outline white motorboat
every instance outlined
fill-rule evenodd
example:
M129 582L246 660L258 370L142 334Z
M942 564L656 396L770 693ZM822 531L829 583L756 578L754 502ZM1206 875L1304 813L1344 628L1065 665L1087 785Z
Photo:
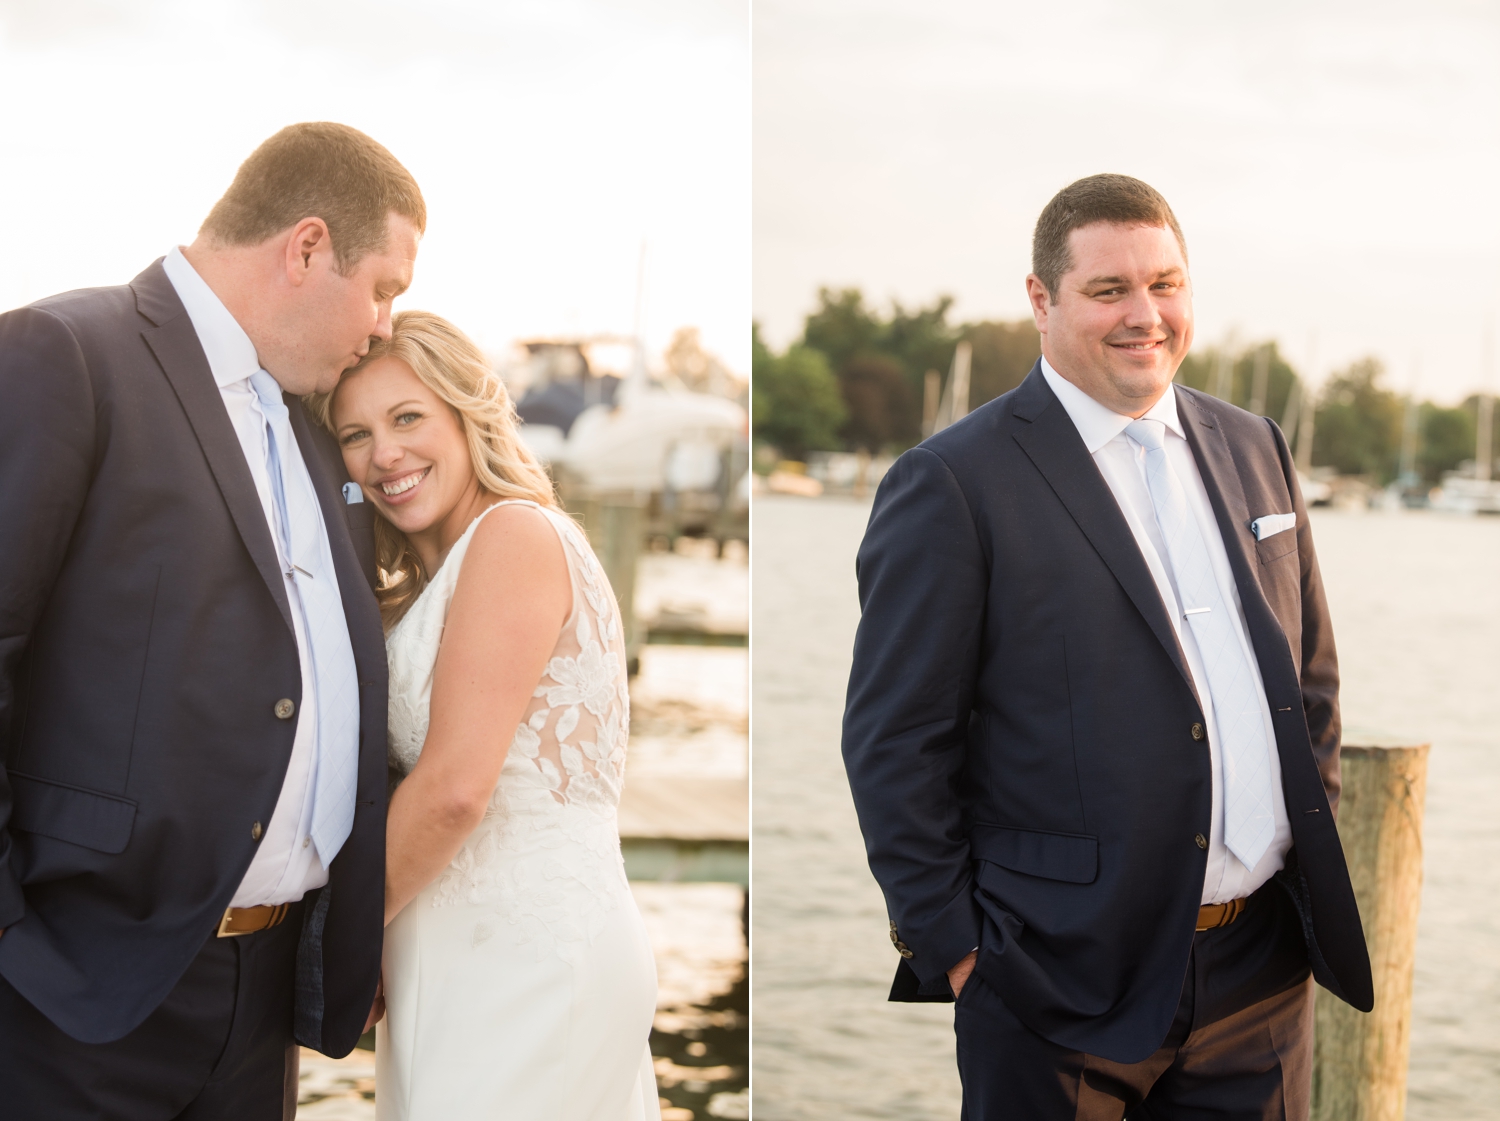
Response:
M647 374L642 348L632 340L613 339L523 343L535 359L517 409L523 421L519 432L530 448L560 476L592 490L659 492L723 491L726 454L748 434L748 414L740 404L728 398L655 381ZM601 343L618 349L623 341L633 351L631 369L623 378L594 368L590 351Z
M1500 514L1500 481L1476 478L1449 472L1444 477L1441 485L1432 492L1430 502L1431 509L1462 514Z

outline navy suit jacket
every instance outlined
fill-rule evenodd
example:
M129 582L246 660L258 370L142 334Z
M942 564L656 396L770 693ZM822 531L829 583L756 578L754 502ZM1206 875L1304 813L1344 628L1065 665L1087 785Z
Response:
M1211 770L1208 749L1190 730L1204 718L1166 610L1124 517L1068 414L1044 381L1038 363L1024 383L901 457L880 485L857 563L862 608L844 721L844 756L872 868L909 958L900 962L892 1000L952 999L945 972L978 945L977 971L1027 1026L1057 1044L1121 1062L1142 1061L1160 1045L1178 1008L1208 859L1194 837L1211 831ZM1280 880L1298 905L1317 981L1362 1010L1373 1000L1366 945L1333 818L1339 792L1338 662L1308 521L1287 444L1275 424L1195 391L1174 387L1184 428L1223 536L1271 709L1294 848ZM1296 512L1296 529L1256 542L1249 523L1260 515Z
M296 721L278 719L273 708L284 697L302 707L299 661L288 603L270 532L246 462L191 321L158 261L127 286L66 293L0 316L0 765L0 975L64 1031L85 1043L119 1040L158 1007L215 928L254 856L260 824L269 824L290 757ZM360 680L360 751L354 829L330 868L330 884L307 898L297 965L296 1031L301 1042L333 1055L347 1054L359 1036L377 984L382 938L386 769L386 659L376 599L370 506L346 506L339 489L347 477L335 442L289 397L292 425L321 503Z

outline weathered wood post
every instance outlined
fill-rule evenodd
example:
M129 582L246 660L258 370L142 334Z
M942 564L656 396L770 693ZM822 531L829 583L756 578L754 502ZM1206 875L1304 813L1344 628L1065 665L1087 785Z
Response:
M635 672L645 636L637 625L634 606L638 561L645 533L644 515L647 495L634 491L605 491L572 486L563 488L562 494L565 508L579 518L614 591L620 607L631 674Z
M1316 996L1312 1121L1401 1121L1405 1112L1414 956L1422 877L1422 825L1429 744L1356 733L1346 735L1341 755L1343 788L1337 823L1361 915L1372 967L1375 1001L1372 1013L1362 1014L1323 991Z

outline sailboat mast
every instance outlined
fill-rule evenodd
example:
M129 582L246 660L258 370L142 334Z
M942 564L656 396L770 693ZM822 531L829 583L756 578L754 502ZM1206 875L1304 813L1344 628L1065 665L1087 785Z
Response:
M1257 415L1265 415L1269 373L1271 343L1267 342L1262 344L1256 351L1253 369L1251 395L1248 410Z
M1410 390L1406 398L1398 475L1398 484L1403 487L1415 486L1417 481L1416 460L1419 428L1418 385L1420 373L1420 359L1414 357Z
M929 369L924 376L924 395L922 433L924 439L932 435L936 429L939 412L941 393L941 376L936 369Z
M1295 459L1298 469L1305 474L1310 472L1315 423L1316 403L1312 389L1317 363L1318 342L1316 329L1310 337L1307 372L1302 381L1303 390L1299 400L1299 420Z
M1491 393L1493 377L1492 363L1493 355L1493 318L1486 320L1483 344L1483 383L1478 402L1478 418L1476 438L1475 478L1482 482L1489 482L1491 478L1493 458L1492 437L1494 397Z
M644 334L647 309L647 282L648 242L643 238L639 249L634 314L634 351L632 364L624 384L617 390L617 401L622 403L627 399L645 391L649 382Z
M957 344L953 360L952 376L954 389L951 414L949 420L950 424L968 415L970 398L970 375L972 348L970 342L962 341Z
M951 364L946 386L937 409L932 426L932 432L938 432L966 416L969 410L970 390L969 380L972 349L970 342L962 341L957 344ZM926 385L930 394L933 383L930 379ZM929 373L929 379L936 375Z

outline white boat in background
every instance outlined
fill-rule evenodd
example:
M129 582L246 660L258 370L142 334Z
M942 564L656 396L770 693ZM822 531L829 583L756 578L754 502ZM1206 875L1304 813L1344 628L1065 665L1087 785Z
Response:
M519 344L527 356L505 372L518 398L519 434L573 500L612 495L644 508L648 536L670 540L680 536L710 536L721 542L746 536L748 529L749 412L740 402L720 393L691 389L670 373L658 380L647 372L643 347L632 337L600 337L588 339L530 341ZM709 379L710 388L743 389L743 384L726 379Z
M1298 475L1299 482L1305 504L1310 507L1315 506L1326 506L1331 504L1333 497L1333 487L1326 479L1304 473L1299 470Z
M632 340L609 337L597 339L529 342L522 344L531 356L518 406L522 421L520 435L541 460L570 482L597 490L624 491L713 491L723 486L724 454L748 435L748 413L739 403L726 397L657 381L648 374L642 348ZM595 357L600 350L631 350L630 370L623 377L612 372Z
M1481 392L1476 429L1476 454L1474 460L1460 464L1459 470L1443 474L1440 486L1431 493L1430 504L1432 509L1463 514L1500 514L1500 481L1493 478L1495 462L1492 441L1492 431L1494 396Z
M615 405L592 405L579 415L561 446L553 451L552 463L565 467L569 478L595 489L648 491L710 491L719 487L723 456L746 431L746 411L736 403L720 397L652 385L638 390L624 385Z
M1435 510L1464 514L1500 514L1500 481L1481 479L1455 473L1448 473L1444 477L1441 485L1431 492L1430 507Z

